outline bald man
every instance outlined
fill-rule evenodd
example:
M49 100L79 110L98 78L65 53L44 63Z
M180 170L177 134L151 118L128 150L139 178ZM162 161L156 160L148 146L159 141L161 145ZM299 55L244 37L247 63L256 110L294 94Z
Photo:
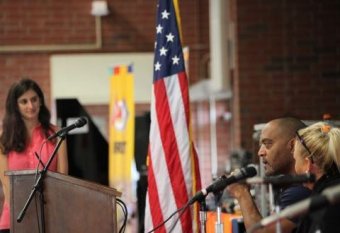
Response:
M261 132L260 141L260 146L258 154L262 159L266 176L282 175L294 175L295 171L294 167L295 161L293 157L295 133L298 129L305 127L303 122L295 118L288 117L273 120L267 123ZM227 191L236 199L237 199L240 206L245 226L247 230L260 221L262 217L249 191L249 187L244 184L237 183L232 185L228 186ZM289 185L291 186L279 187L276 191L277 193L275 202L283 209L290 205L306 198L310 195L310 191L301 185ZM297 225L298 219L283 219L281 222L281 227L282 233L288 233L293 232ZM275 225L255 231L261 233L276 233Z

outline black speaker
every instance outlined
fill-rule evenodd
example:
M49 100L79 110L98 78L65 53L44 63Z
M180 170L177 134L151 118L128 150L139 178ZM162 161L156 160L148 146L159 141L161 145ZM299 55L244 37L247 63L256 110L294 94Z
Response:
M135 139L134 154L137 171L140 173L144 173L146 168L146 159L148 151L149 140L150 122L150 113L148 112L143 115L135 117Z
M65 127L68 118L73 118L84 117L88 120L86 127L88 127L88 132L81 134L71 134L67 135L67 148L69 164L69 175L79 178L99 183L104 185L108 185L108 143L92 120L91 117L77 99L56 99L56 106L57 116L60 126L61 127Z
M148 151L149 140L150 124L151 120L150 119L150 113L148 112L143 115L135 117L135 154L134 152L136 167L139 173L140 177L137 183L137 191L136 189L137 197L138 221L138 233L144 233L144 225L145 207L147 187L147 167L146 162Z

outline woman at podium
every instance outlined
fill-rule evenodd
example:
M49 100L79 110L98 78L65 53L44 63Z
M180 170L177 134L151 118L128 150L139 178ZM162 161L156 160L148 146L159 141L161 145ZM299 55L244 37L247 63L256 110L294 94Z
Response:
M50 112L45 104L44 95L41 89L37 83L30 79L23 79L12 85L8 93L6 101L5 114L2 126L2 132L0 138L0 177L2 185L2 189L4 194L4 201L0 219L0 233L9 232L10 226L10 209L9 202L10 194L8 177L4 175L4 171L11 170L43 169L53 151L58 139L51 140L47 140L48 137L57 131L57 126L50 124ZM57 156L55 156L49 167L49 170L66 174L68 173L68 162L67 157L66 142L64 141L59 148Z

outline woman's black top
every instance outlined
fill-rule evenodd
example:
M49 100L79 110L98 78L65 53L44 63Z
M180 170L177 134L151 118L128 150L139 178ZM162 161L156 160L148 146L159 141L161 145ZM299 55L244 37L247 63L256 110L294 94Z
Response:
M296 233L340 233L340 202L336 203L337 204L331 203L327 203L324 207L315 209L311 209L308 214L302 218L295 232ZM314 188L312 192L311 197L321 194L324 189L337 185L340 185L340 177L339 173L335 174L327 174L321 177L315 184Z

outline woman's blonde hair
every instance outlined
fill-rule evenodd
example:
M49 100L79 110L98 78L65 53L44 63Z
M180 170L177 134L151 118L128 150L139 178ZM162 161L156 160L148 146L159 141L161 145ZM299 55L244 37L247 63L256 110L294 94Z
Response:
M329 124L325 122L318 122L298 131L298 135L300 136L300 145L296 147L301 152L305 151L302 155L311 157L311 159L315 165L317 165L322 171L326 173L336 165L339 170L340 166L340 129ZM302 144L306 144L303 146ZM309 152L306 151L309 150Z

